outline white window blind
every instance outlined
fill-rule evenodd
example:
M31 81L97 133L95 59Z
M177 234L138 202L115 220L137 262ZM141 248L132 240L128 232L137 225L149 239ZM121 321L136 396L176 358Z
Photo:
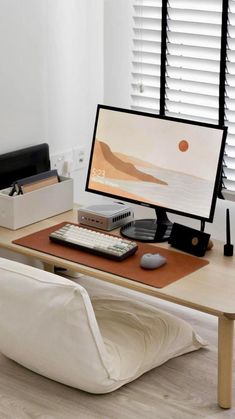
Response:
M225 124L228 128L228 131L226 144L224 160L224 177L223 181L226 189L223 192L223 196L226 198L235 200L235 130L235 0L230 0L229 3L228 28L227 48L226 77L225 115Z
M203 121L217 124L218 120L220 69L220 54L221 32L222 6L221 0L192 0L188 1L178 0L169 0L168 5L167 32L166 80L166 91L165 114L171 116Z
M167 0L167 25L165 85L165 115L215 124L219 123L220 63L222 27L222 16L223 0ZM162 0L134 0L134 22L132 92L132 107L138 110L159 113L161 61L161 20ZM234 191L235 198L235 0L229 0L228 38L227 45L225 104L225 123L228 127L228 135L224 159L224 176L223 181L226 191L222 194L227 198L234 199L228 191Z
M133 40L133 51L132 74L132 108L138 110L159 113L160 85L160 70L161 48L161 0L136 0L134 3L134 26L133 31L134 35Z

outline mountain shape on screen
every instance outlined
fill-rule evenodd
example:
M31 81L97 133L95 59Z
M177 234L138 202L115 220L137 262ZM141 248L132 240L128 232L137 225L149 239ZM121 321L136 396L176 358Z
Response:
M107 144L103 141L97 140L95 145L95 149L93 163L93 167L99 167L99 163L105 159L105 176L111 179L111 178L135 180L138 179L145 182L151 182L164 185L168 185L166 182L151 175L145 173L135 167L135 164L145 167L154 167L146 162L121 153L117 153L113 152Z

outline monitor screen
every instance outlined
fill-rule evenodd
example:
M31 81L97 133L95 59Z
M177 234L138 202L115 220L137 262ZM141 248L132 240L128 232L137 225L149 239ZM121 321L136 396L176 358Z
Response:
M167 211L198 219L212 222L219 185L226 134L226 128L186 120L176 119L124 109L98 105L92 145L86 186L86 190L121 200L155 208L159 218Z

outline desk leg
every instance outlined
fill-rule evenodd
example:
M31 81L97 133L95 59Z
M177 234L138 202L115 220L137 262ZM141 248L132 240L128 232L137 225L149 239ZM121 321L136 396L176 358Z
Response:
M234 321L231 319L220 317L218 320L218 403L221 408L230 408L232 404L232 381L233 359L233 339Z
M45 271L54 273L54 265L44 262L43 264L44 268Z

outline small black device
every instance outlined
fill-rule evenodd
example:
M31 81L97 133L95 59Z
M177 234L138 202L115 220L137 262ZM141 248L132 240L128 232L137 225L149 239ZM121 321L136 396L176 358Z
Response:
M0 189L4 189L9 187L18 179L25 178L29 176L35 175L42 172L50 170L49 147L47 143L43 143L37 145L24 148L6 153L0 155Z
M210 234L202 232L202 231L195 229L176 223L174 223L172 229L171 235L168 241L171 246L183 251L194 255L199 257L204 256L207 249L210 237Z
M226 244L224 246L224 256L233 256L233 247L234 247L231 243L230 226L230 218L229 209L227 209L226 212Z

